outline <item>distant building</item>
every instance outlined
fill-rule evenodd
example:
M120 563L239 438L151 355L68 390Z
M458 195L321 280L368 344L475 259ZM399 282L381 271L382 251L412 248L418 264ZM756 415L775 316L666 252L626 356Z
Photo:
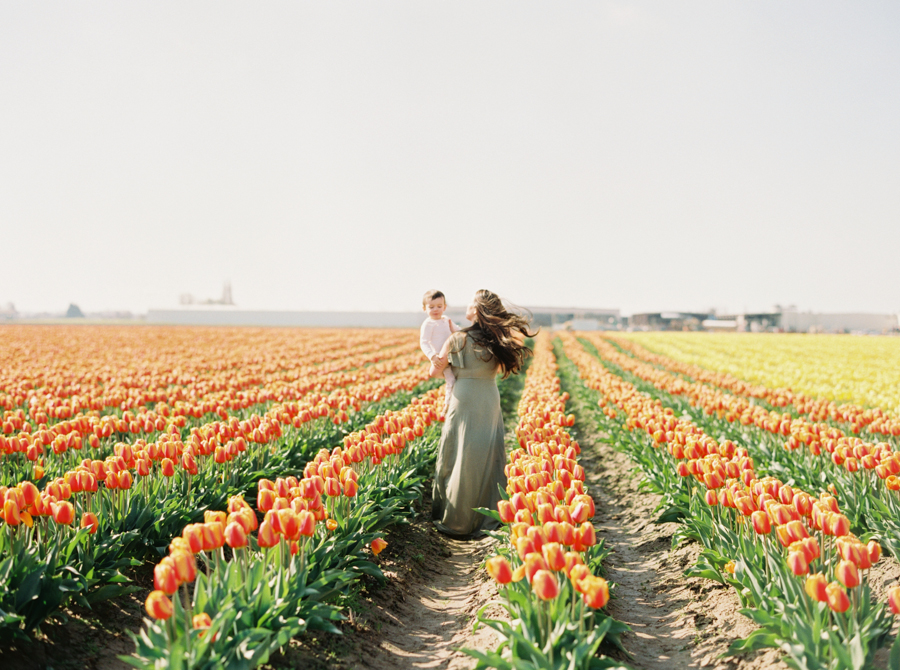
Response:
M425 312L351 312L264 310L244 310L220 304L184 304L179 308L149 309L146 322L164 324L288 326L299 327L375 327L418 328L426 317ZM621 321L618 310L534 307L522 307L532 314L532 321L535 325L551 327L575 320L586 323L593 322L598 327L617 329ZM471 325L465 319L465 306L452 306L444 313L460 327Z
M0 321L7 321L12 320L17 318L18 313L13 303L9 301L4 307L0 308Z
M641 313L632 315L629 320L629 327L641 330L701 330L703 320L715 318L714 314L706 313L671 312L662 312L658 313Z
M780 327L787 332L851 333L855 332L879 334L892 332L898 330L898 314L836 313L819 313L791 311L786 311L781 314Z

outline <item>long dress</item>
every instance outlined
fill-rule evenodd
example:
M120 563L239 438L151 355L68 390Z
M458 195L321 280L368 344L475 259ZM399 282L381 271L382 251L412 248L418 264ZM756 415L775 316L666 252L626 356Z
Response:
M496 529L500 525L497 521L473 510L479 508L495 509L501 497L498 487L506 488L504 430L496 378L500 366L497 361L462 331L451 336L449 363L456 378L446 414L439 447L434 481L432 514L436 527L445 534L463 538L483 530Z

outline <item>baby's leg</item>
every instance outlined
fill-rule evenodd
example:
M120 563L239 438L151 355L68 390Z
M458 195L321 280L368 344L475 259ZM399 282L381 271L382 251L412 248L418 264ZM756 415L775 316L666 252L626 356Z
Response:
M446 381L445 388L445 392L444 413L448 410L453 387L455 383L456 379L449 365L444 371L443 375Z

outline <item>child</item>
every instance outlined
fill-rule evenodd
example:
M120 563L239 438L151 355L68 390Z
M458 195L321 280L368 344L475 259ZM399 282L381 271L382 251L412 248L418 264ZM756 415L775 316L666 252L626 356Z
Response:
M422 324L420 331L420 346L424 354L433 364L438 365L440 351L451 334L460 330L451 320L443 315L447 306L444 294L436 289L425 292L423 299L423 309L429 315ZM443 370L443 375L446 381L444 409L448 408L453 386L456 380L449 365Z

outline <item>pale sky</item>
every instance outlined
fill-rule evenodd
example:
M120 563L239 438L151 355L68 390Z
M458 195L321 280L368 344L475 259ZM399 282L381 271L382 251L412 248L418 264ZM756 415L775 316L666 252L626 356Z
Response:
M519 304L621 308L625 312L689 309L766 310L777 302L820 311L900 312L900 4L893 2L424 2L154 2L1 2L0 20L0 306L11 300L20 311L63 311L71 301L90 311L174 306L181 293L217 297L226 278L240 307L323 310L416 310L425 289L440 288L459 306L479 288L488 288Z

